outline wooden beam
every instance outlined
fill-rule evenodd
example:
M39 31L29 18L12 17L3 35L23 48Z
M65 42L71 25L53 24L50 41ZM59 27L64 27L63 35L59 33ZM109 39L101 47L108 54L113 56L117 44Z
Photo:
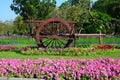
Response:
M81 37L84 36L82 37L87 36L89 37L90 36L100 37L98 36L105 36L107 34L75 34L76 37Z

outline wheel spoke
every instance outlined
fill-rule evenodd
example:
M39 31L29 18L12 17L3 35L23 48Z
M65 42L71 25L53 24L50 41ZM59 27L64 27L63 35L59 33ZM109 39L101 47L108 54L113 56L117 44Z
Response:
M56 41L58 40L55 40L54 43L54 47L57 48L58 48L57 45Z
M64 45L66 44L65 40L63 41L64 40L59 40L60 43Z
M52 39L45 39L47 40L43 39L42 38L42 42L45 43L50 41Z
M58 48L62 48L60 42L59 44L59 40L56 40L57 49Z
M48 39L46 38L44 39L43 37L42 42L45 47L51 41L51 39ZM46 39L46 40L45 39ZM45 41L44 40L45 40Z
M46 43L48 44L44 47L47 47L51 44L53 40L52 39L48 42L50 43Z
M54 41L53 39L50 45L51 48L54 48Z
M62 48L64 47L65 43L64 43L59 40L58 41L59 47Z

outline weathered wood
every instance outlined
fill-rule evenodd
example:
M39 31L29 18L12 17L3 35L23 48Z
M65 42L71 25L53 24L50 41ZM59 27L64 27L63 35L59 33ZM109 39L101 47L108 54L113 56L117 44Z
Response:
M75 38L76 36L75 40L76 38L81 37L86 37L84 36L89 37L93 37L91 36L95 37L98 37L99 39L99 44L102 45L103 43L103 39L102 41L103 36L106 36L106 34L75 34Z
M44 20L26 20L25 23L29 23L31 24L30 28L32 28L32 34L35 34L33 35L32 35L36 40L38 46L41 47L45 47L42 41L43 38L49 38L54 40L58 39L62 39L67 40L67 45L66 43L65 47L69 47L73 44L72 43L74 39L74 45L75 47L75 42L77 38L82 37L93 37L91 36L96 37L100 38L99 39L99 44L102 44L102 37L106 35L107 34L100 34L102 33L98 34L79 34L75 33L75 27L74 29L76 22L67 22L63 20L55 18L52 18L50 19L42 21ZM56 26L55 27L57 27L56 31L55 30L54 26L53 29L54 28L51 33L46 33L44 32L47 31L45 32L49 31L47 32L51 31L49 30L53 28L50 27L46 27L49 26L53 26L53 24L55 23L56 23ZM65 26L61 26L67 28L65 30L63 27L63 31L61 28L59 30L58 28L59 26L60 28L59 24L63 25ZM36 27L36 24L38 24L40 25ZM65 31L67 31L67 33L62 33ZM61 29L62 30L61 32L59 31ZM57 31L58 34L56 34L56 32ZM54 44L57 42L53 42ZM53 23L52 25L51 23ZM50 23L51 25L49 25ZM42 33L43 31L44 33Z
M39 47L49 47L47 46L49 45L45 46L42 40L44 38L53 39L51 40L62 39L67 39L66 42L65 44L64 42L64 47L70 47L72 43L73 39L69 39L72 38L69 36L71 36L70 32L71 34L71 28L68 22L65 21L60 19L55 18L51 18L51 19L46 20L42 23L41 23L36 32L36 37L35 38L37 43ZM66 37L67 36L61 36L57 34L64 33L64 31L68 32L70 35ZM49 24L52 24L50 26L54 26L55 24L59 24L64 25L62 27L64 27L62 31L62 29L60 26L56 25L55 27L51 28L52 27L49 28ZM52 43L50 44L55 44L56 43L57 44L56 40L55 42L53 41L49 41ZM60 27L61 31L58 30L57 27ZM59 41L58 43L60 44L62 42ZM58 31L57 33L55 32ZM42 33L43 31L43 35ZM59 32L61 33L58 33Z
M86 36L90 37L93 36L97 37L101 36L105 36L107 34L73 34L77 37L82 37Z
M102 45L103 43L103 39L102 41L103 36L107 35L105 34L75 34L75 37L84 37L85 36L90 37L94 36L92 37L98 37L99 39L99 44Z

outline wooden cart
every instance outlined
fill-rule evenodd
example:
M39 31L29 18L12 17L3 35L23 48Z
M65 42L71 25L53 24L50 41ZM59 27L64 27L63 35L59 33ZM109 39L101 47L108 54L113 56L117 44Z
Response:
M25 22L30 24L31 30L31 34L35 39L38 46L38 47L45 48L63 48L70 47L72 46L72 42L76 40L78 37L83 36L99 36L100 38L100 44L102 44L101 39L103 38L100 36L104 36L106 34L79 34L75 33L74 28L74 27L76 23L74 22L67 22L63 20L55 18L52 18L44 21L36 20L29 20L25 21Z

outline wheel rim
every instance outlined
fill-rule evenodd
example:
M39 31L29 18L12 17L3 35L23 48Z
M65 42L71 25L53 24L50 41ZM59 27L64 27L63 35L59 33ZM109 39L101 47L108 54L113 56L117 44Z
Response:
M71 33L70 35L71 31L71 28L68 23L62 20L58 19L49 19L47 20L41 24L37 30L36 35L36 39L38 46L38 47L47 48L63 48L70 47L72 43L73 39L69 37L71 37ZM69 36L62 36L66 34L69 34Z

